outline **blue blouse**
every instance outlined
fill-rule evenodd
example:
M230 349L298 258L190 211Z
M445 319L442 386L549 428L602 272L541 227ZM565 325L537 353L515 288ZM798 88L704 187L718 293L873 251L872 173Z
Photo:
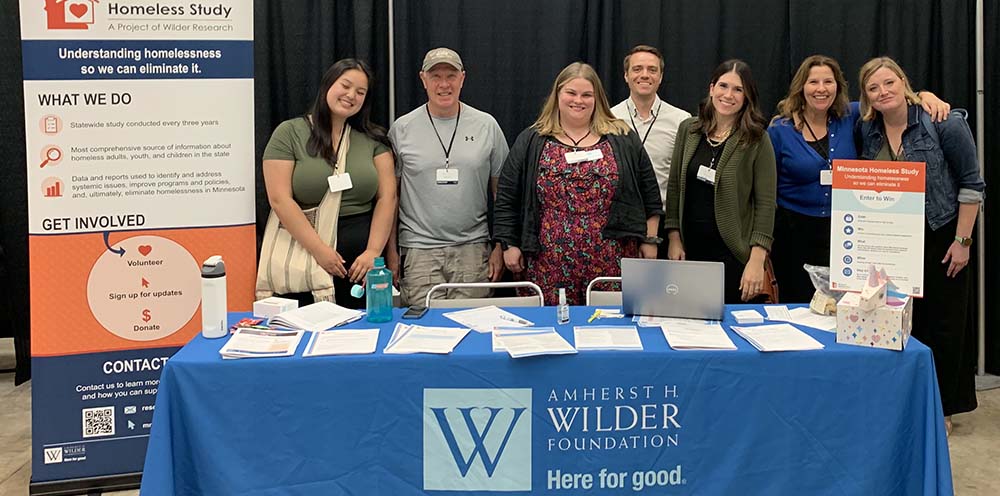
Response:
M850 102L848 113L839 119L832 119L828 122L829 150L830 161L825 160L804 138L802 134L794 128L794 123L789 119L779 119L769 126L768 131L775 151L777 172L777 204L781 207L806 215L817 217L829 217L831 208L831 185L820 185L820 171L831 169L832 160L841 159L858 159L853 136L853 128L860 115L858 102Z

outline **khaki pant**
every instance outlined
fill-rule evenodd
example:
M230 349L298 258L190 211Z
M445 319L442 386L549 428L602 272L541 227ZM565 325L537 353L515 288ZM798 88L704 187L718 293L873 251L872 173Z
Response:
M489 269L488 264L490 249L488 243L477 243L426 249L407 248L402 262L404 276L401 282L401 296L404 305L423 305L428 291L435 285L442 283L457 283L488 282ZM481 298L489 296L491 290L483 288L472 288L468 289L449 289L446 294L436 293L436 297L444 296L449 299L466 298Z

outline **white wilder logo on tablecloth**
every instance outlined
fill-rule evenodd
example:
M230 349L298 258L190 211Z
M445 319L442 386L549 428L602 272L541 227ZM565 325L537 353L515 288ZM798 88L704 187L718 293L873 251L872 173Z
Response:
M429 389L424 389L423 427L424 451L424 490L531 491L531 389Z

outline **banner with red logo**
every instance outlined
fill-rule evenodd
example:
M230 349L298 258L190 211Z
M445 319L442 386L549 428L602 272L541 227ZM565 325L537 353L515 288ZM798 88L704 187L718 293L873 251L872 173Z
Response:
M141 472L162 363L201 329L200 263L212 255L222 255L227 268L229 310L244 311L251 309L255 268L253 106L253 2L222 0L206 3L171 0L20 0L27 152L33 388L33 483Z

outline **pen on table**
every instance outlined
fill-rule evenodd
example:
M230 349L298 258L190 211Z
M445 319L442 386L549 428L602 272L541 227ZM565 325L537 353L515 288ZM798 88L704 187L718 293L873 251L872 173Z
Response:
M511 322L514 322L521 325L531 325L531 322L528 321L515 316L513 317L505 315L500 315L500 319Z
M591 323L591 322L599 317L601 313L601 309L598 309L588 318L587 323Z

